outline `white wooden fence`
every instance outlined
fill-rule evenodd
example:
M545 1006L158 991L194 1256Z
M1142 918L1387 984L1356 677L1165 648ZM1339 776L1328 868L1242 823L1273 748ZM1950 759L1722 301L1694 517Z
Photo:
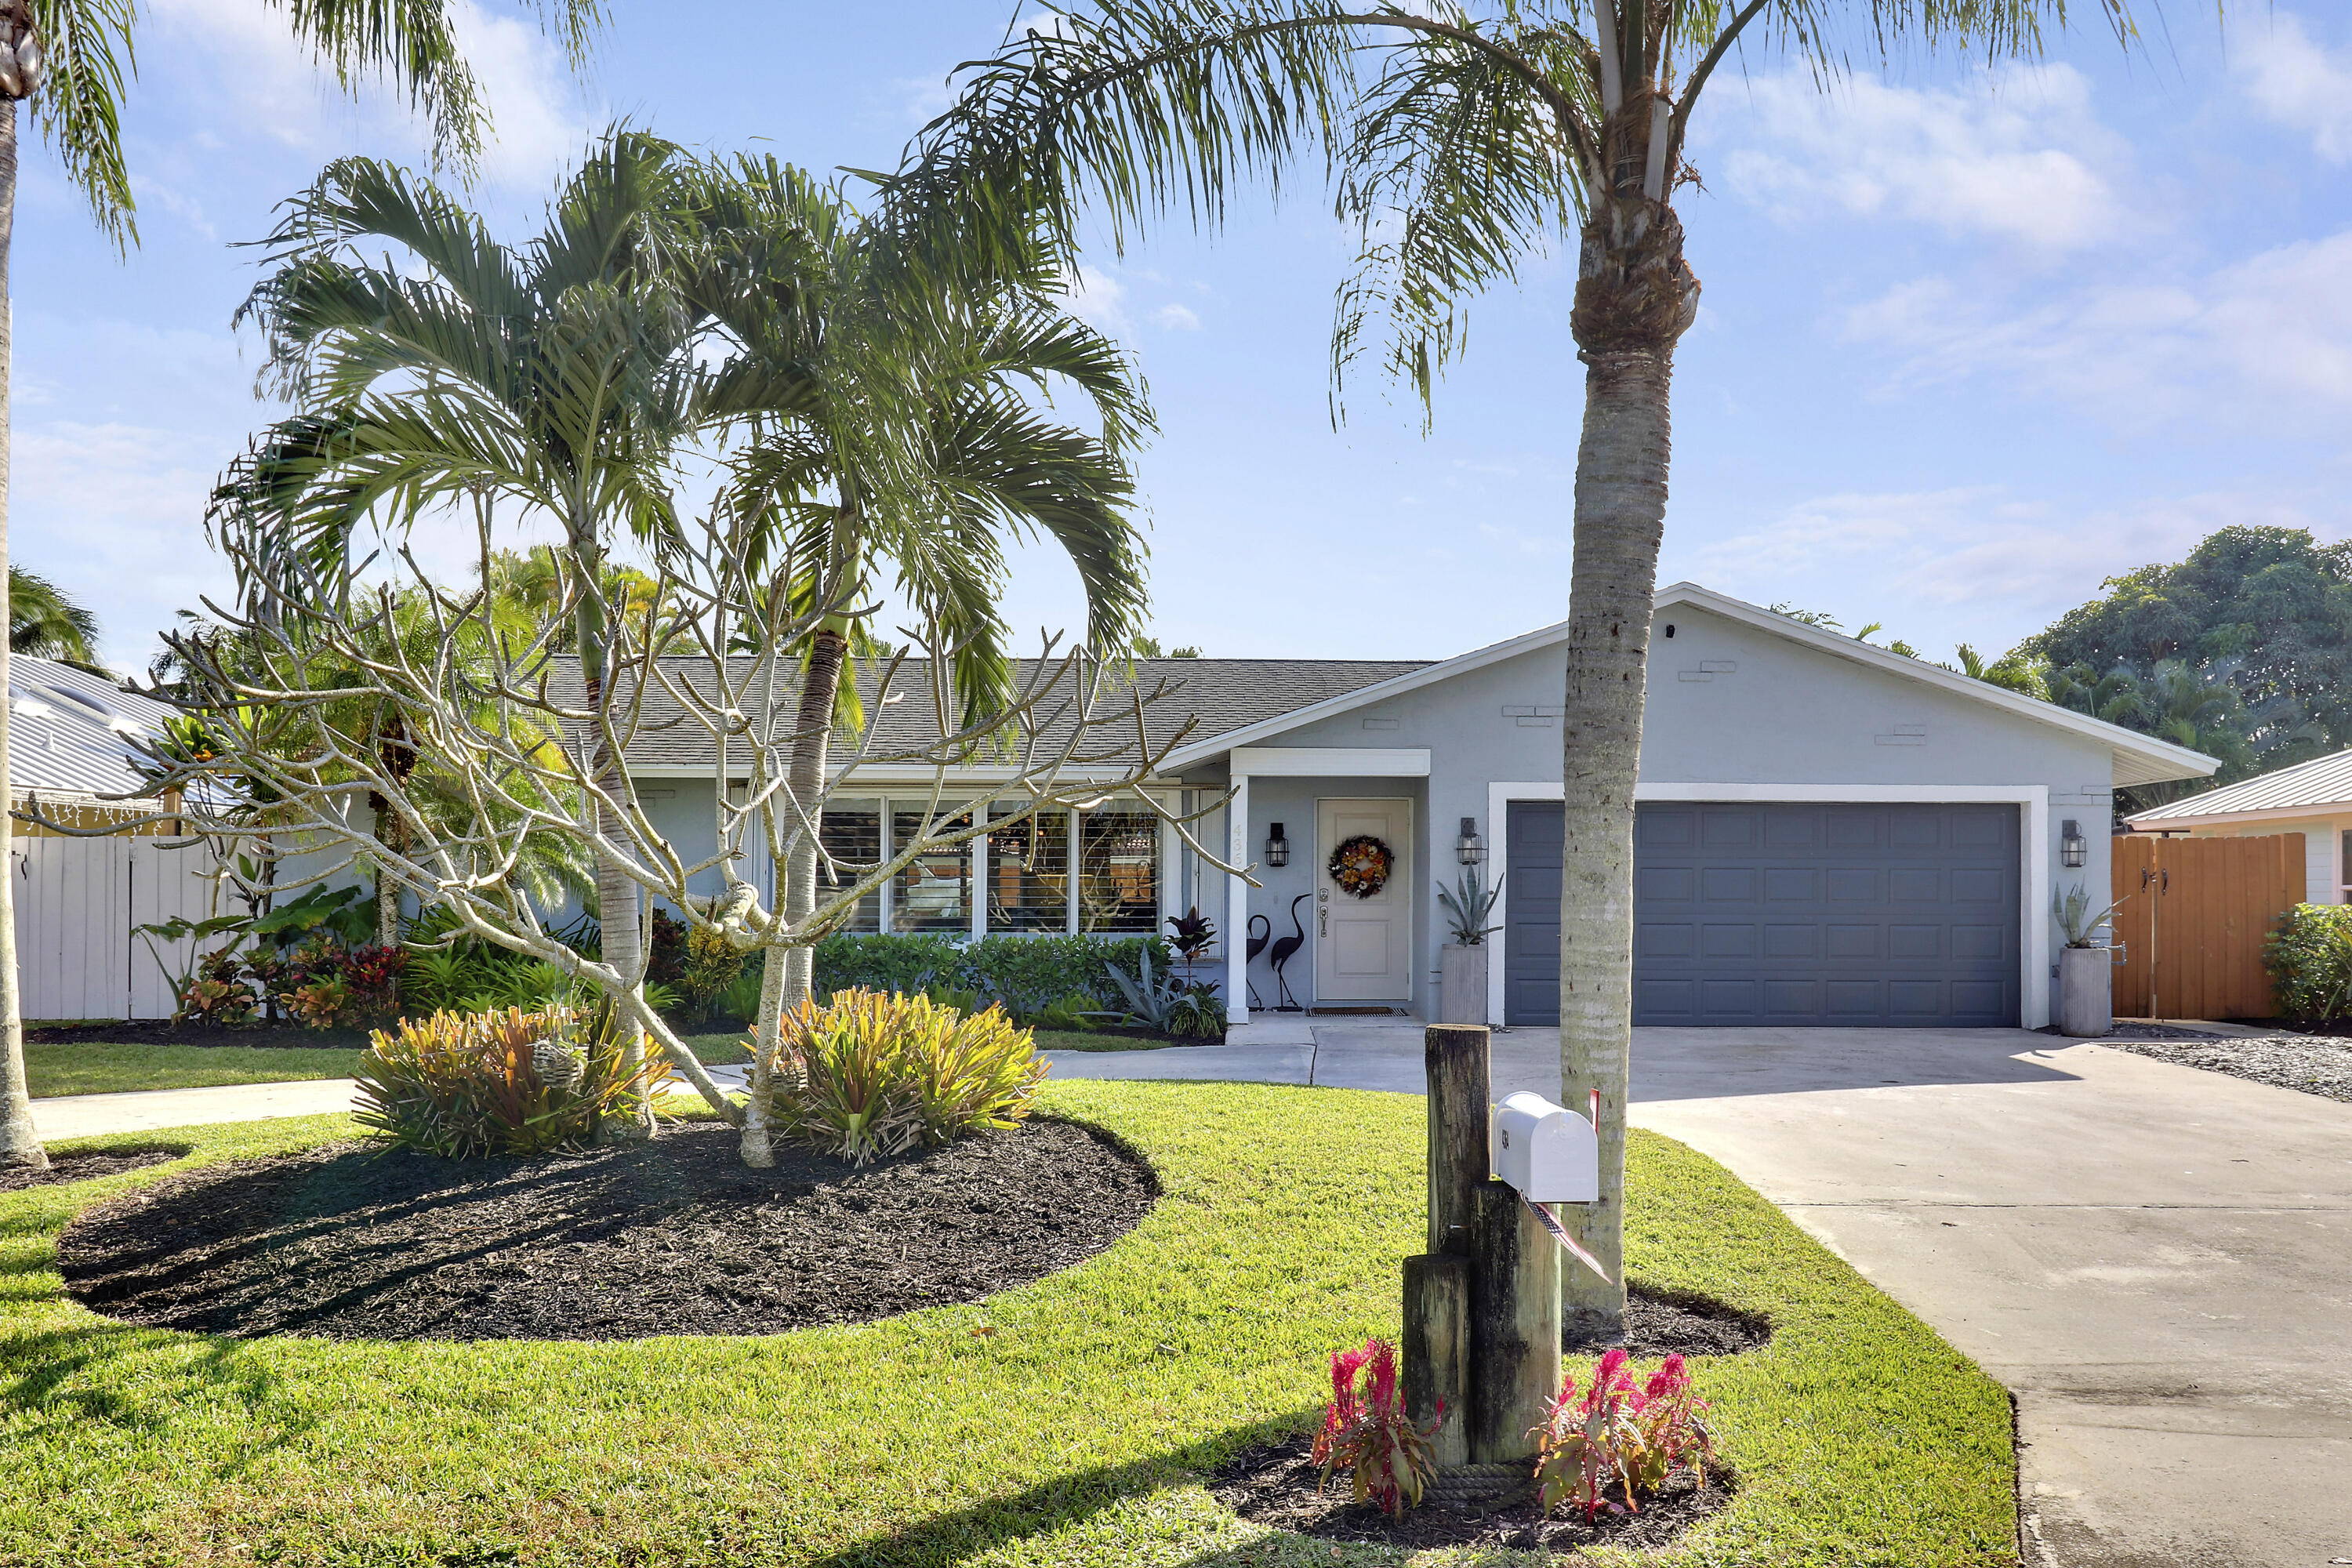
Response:
M94 1018L169 1018L175 1006L171 976L190 965L197 944L189 939L174 943L135 934L133 928L181 917L197 921L214 914L213 855L204 844L174 848L175 840L130 836L84 838L44 836L15 838L13 860L22 1016L29 1020Z

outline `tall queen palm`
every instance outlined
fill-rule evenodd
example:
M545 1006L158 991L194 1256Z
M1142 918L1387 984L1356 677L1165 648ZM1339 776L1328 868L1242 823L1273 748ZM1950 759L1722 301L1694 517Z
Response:
M101 229L122 244L135 240L131 184L123 155L119 110L133 46L135 0L0 0L0 585L7 582L8 384L11 346L8 272L18 168L20 104L88 201ZM303 0L280 7L288 27L348 89L381 75L427 113L438 150L466 167L478 153L488 123L475 81L453 37L456 0ZM12 876L0 875L0 1166L47 1167L32 1123L24 1064ZM599 0L546 0L539 7L577 61L600 17ZM0 807L11 805L5 708L0 704ZM0 870L12 865L13 823L0 808ZM0 689L5 689L7 650L0 644Z
M1349 5L1336 0L1098 0L1026 26L964 76L959 102L925 129L887 185L906 247L945 258L991 234L1008 256L1044 237L1075 268L1082 220L1097 216L1120 245L1172 205L1211 226L1244 181L1278 178L1304 153L1327 159L1339 217L1359 237L1358 262L1339 290L1332 354L1335 375L1356 357L1368 333L1386 337L1385 365L1428 402L1435 377L1461 347L1466 302L1556 246L1579 257L1568 353L1584 365L1584 401L1574 489L1563 723L1565 832L1560 980L1562 1098L1574 1106L1601 1094L1603 1196L1572 1219L1610 1279L1571 1269L1569 1315L1599 1329L1622 1319L1624 1128L1630 1075L1633 827L1654 580L1667 496L1672 354L1700 299L1672 196L1689 179L1685 141L1704 89L1740 46L1795 57L1825 82L1844 69L1849 32L1864 48L1951 42L1998 56L2038 53L2043 24L2063 24L2065 0L1511 0ZM2105 0L2099 8L2126 42L2133 37L2128 0Z

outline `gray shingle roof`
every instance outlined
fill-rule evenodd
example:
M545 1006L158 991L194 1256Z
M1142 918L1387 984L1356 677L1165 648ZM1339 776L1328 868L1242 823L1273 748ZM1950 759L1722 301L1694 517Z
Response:
M34 791L46 796L138 795L145 784L131 764L131 751L125 739L152 733L172 711L163 705L123 690L110 680L52 660L18 655L9 658L8 691L12 787L18 797Z
M1186 742L1190 745L1425 668L1428 661L1213 658L1183 659L1136 660L1137 686L1149 695L1165 680L1171 694L1145 709L1147 730L1157 751L1190 720L1197 721ZM635 767L709 767L715 758L708 734L668 694L656 689L646 700L644 723L628 750L629 762ZM872 755L909 747L934 734L929 661L909 660L900 669L893 690L905 698L884 708ZM704 689L710 680L709 664L696 658L667 661L673 679ZM576 662L564 661L550 686L562 701L577 702L580 689ZM858 671L870 718L880 670L873 667ZM748 676L755 661L748 655L733 663L741 679ZM1035 660L1024 660L1020 668L1024 678L1035 669Z
M2152 826L2171 820L2197 819L2242 812L2268 811L2352 804L2352 751L2346 751L2184 798L2132 816L2127 820L2135 826Z

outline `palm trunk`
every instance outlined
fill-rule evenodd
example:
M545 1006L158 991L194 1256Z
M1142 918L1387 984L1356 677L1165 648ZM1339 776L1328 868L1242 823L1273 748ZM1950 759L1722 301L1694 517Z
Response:
M644 941L639 890L613 857L599 854L595 872L603 961L618 972L632 991L641 992L644 982ZM604 610L593 590L603 585L603 560L596 541L575 531L571 540L573 557L585 580L577 616L579 647L588 708L597 712L603 710L609 671L609 642ZM614 1114L600 1121L599 1138L607 1142L631 1142L651 1137L653 1128L650 1097L634 1090ZM592 777L607 796L619 797L625 789L624 759L612 753L599 738L591 758ZM622 1066L635 1082L641 1079L646 1061L645 1033L635 1017L623 1014ZM625 828L620 813L600 804L595 807L596 829L609 841L620 840Z
M1626 1114L1630 1086L1633 826L1657 559L1662 538L1670 458L1669 397L1674 344L1696 311L1698 286L1681 258L1681 230L1670 208L1637 198L1605 203L1588 226L1573 325L1589 373L1578 463L1563 728L1565 837L1560 942L1561 1069L1564 1103L1581 1113L1599 1091L1601 1201L1570 1211L1579 1240L1607 1268L1607 1280L1572 1266L1563 1280L1564 1320L1581 1332L1618 1331L1624 1310L1623 1233Z
M49 1163L31 1119L24 1048L14 900L13 791L9 767L7 708L8 644L0 635L0 1167L47 1169ZM7 512L12 326L8 300L8 271L17 169L18 104L15 99L0 98L0 627L7 625Z
M849 647L846 637L826 627L814 632L798 712L787 782L797 806L814 817L824 788L834 710ZM803 835L787 858L782 904L788 928L796 933L814 910L820 857L814 833ZM782 1008L790 1009L813 997L813 947L803 942L782 950L783 976Z

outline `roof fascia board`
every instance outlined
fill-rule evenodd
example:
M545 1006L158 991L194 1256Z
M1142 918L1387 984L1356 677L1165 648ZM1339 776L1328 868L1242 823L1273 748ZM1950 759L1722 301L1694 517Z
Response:
M2048 702L2017 694L1924 660L1906 657L1852 637L1832 633L1685 581L1659 592L1657 609L1685 604L1850 661L2006 710L2017 716L2074 732L2158 765L2180 768L2172 777L2209 776L2221 766L2219 760ZM2138 778L2139 784L2165 781Z
M1230 772L1235 776L1265 777L1364 776L1396 777L1429 777L1432 752L1427 748L1307 747L1234 747L1231 753Z
M2352 801L2309 803L2296 805L2254 808L2194 815L2158 816L2165 808L2125 817L2125 822L2136 830L2151 834L2173 828L2323 818L2352 813Z

